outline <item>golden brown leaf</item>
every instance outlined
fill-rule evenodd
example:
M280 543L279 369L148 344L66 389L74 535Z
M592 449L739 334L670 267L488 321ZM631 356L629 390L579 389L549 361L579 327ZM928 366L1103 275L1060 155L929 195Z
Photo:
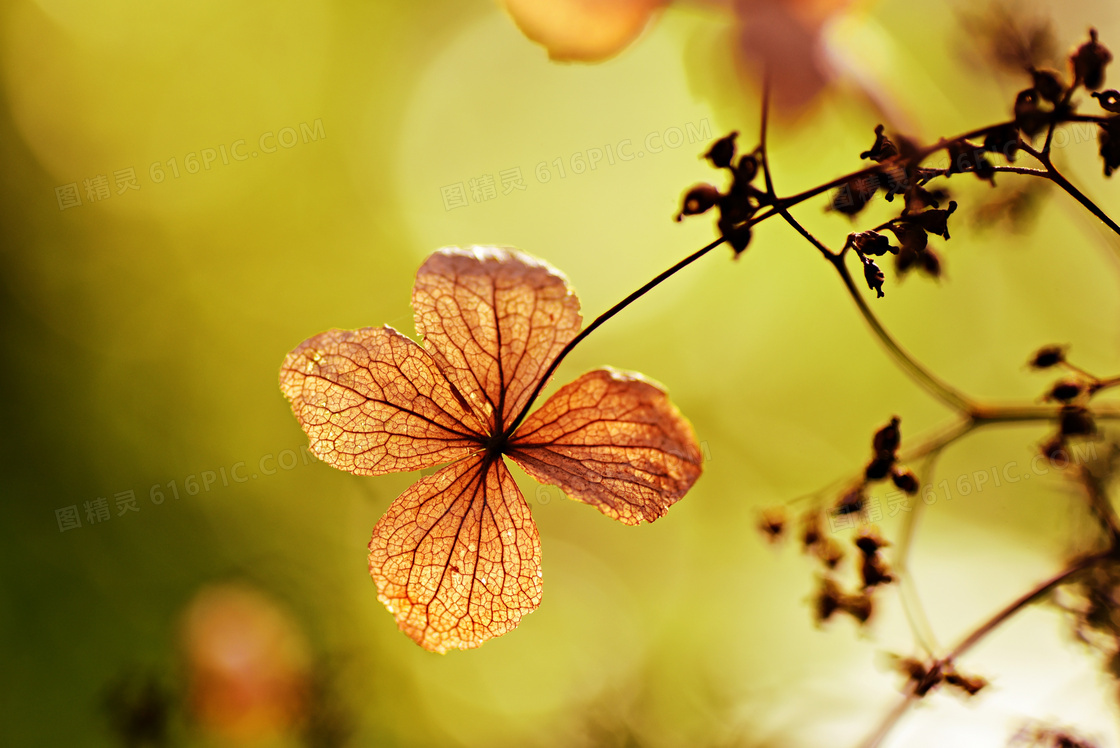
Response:
M524 422L513 437L508 455L536 479L560 486L571 498L593 505L608 516L630 525L660 518L674 502L685 494L701 473L701 454L691 427L661 389L639 375L606 368L590 372L562 388Z
M503 453L512 456L534 477L560 486L572 496L629 525L656 519L689 489L700 473L700 451L691 428L658 387L636 375L606 369L592 372L561 389L506 442L504 432L527 404L549 365L580 330L579 304L563 275L547 264L509 249L445 248L430 256L418 273L413 295L417 331L424 337L424 349L388 327L329 331L305 341L285 359L280 384L317 455L334 467L365 475L410 470L452 462L434 475L420 480L398 497L375 527L369 548L369 569L383 601L406 634L431 651L473 647L510 630L541 602L540 539L526 503L504 464Z
M515 627L522 616L538 607L542 595L539 537L528 506L500 456L473 455L446 467L413 485L395 500L375 528L369 548L369 570L378 587L379 598L395 617L401 630L426 649L442 653L450 648L472 648Z
M479 448L481 425L455 394L431 357L419 346L388 326L354 331L332 330L308 339L288 355L281 369L280 387L292 404L293 413L310 438L311 448L319 458L334 467L363 476L421 469L458 459Z
M448 247L431 255L418 271L413 297L417 332L445 375L468 398L488 429L496 431L518 414L554 356L578 333L581 322L578 302L563 275L545 263L518 252L500 248L476 247L465 249Z

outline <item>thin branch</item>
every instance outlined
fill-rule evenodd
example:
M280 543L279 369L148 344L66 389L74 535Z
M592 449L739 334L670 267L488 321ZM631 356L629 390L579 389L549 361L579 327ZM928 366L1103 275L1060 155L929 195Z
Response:
M1116 558L1116 550L1111 548L1107 551L1083 557L1075 561L1059 573L1037 585L1006 606L980 625L958 643L941 661L945 664L953 662L962 656L1001 624L1028 606L1042 599L1057 587L1084 571L1104 561Z
M932 669L942 669L952 664L1007 620L1030 605L1042 599L1056 588L1081 573L1104 561L1117 559L1115 548L1105 552L1083 557L1075 561L1060 572L1031 589L986 620L960 641L946 656L933 663ZM902 698L884 718L872 734L861 745L865 748L877 748L914 703L920 698L916 693L918 683L912 679L907 684Z
M898 344L883 326L866 302L854 281L841 254L833 257L833 264L840 275L849 294L855 302L861 314L896 363L933 396L947 405L963 413L971 413L976 407L969 398L931 373ZM800 228L804 235L809 233Z
M524 419L538 396L561 362L574 348L594 331L625 308L664 281L723 243L725 239L720 237L661 273L600 315L564 346L546 370L521 411L505 430L506 439L512 434Z
M1098 206L1078 189L1055 167L1047 150L1039 151L1027 143L1021 143L1021 149L1036 159L1045 167L1048 177L1055 183L1075 199L1092 214L1104 223L1116 234L1120 236L1120 226L1112 219Z

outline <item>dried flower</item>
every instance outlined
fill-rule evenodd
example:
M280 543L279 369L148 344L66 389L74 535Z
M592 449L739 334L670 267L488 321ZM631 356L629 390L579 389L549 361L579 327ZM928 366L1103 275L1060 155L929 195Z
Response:
M885 275L875 262L868 257L860 257L863 263L864 269L865 280L869 288L877 292L877 298L881 298L885 295L882 289L883 284L885 280Z
M397 498L374 528L367 561L380 598L404 632L430 651L475 647L514 628L541 600L540 540L527 503L505 464L507 454L533 477L629 526L658 519L687 492L701 472L701 454L692 429L661 388L640 376L607 368L591 371L562 387L526 418L522 420L552 361L580 330L579 302L564 276L547 263L506 248L445 248L432 254L418 270L412 298L421 346L390 327L332 330L306 340L286 357L279 382L316 455L330 466L363 476L412 471L448 463L432 475L421 478Z
M849 234L848 241L858 254L865 255L883 256L888 253L897 254L900 249L895 246L891 245L887 236L875 231L862 232Z
M884 135L884 126L880 124L875 127L876 138L871 149L860 154L861 159L870 159L876 162L882 162L898 155L898 149L893 142Z
M948 216L955 212L958 204L954 201L950 201L947 209L931 209L915 214L902 216L899 220L919 226L927 232L941 236L946 239L950 238L947 226Z

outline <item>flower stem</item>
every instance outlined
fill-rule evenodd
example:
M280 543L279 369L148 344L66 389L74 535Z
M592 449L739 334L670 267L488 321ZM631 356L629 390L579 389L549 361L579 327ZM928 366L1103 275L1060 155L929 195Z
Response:
M546 370L521 411L505 430L505 437L509 438L524 419L534 402L561 362L574 348L593 332L628 306L664 281L723 243L725 239L720 237L659 274L599 316L576 335L569 343L564 346Z
M857 287L844 261L843 255L836 255L832 260L834 266L841 277L848 292L865 320L896 363L933 396L947 405L963 413L971 413L975 406L966 396L931 373L895 341L870 308Z
M1040 583L986 620L965 637L944 657L934 662L933 667L943 669L954 662L1007 620L1028 606L1042 599L1056 588L1081 573L1104 561L1116 558L1116 548L1110 548L1104 552L1083 557L1073 562L1059 573ZM911 679L901 701L893 707L868 739L861 744L863 748L877 748L910 707L919 698L916 694L917 681Z

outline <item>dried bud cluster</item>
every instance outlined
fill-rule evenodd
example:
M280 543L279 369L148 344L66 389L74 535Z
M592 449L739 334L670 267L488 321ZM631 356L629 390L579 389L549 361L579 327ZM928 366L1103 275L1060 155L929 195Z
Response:
M915 695L923 696L943 683L956 689L968 696L973 696L988 685L988 680L978 676L968 676L959 672L951 662L936 661L930 664L912 657L896 657L895 669L907 677L908 681L912 681Z
M915 268L935 278L941 275L942 262L938 253L929 246L928 235L933 234L949 239L947 219L958 207L953 201L944 210L939 206L948 196L943 189L926 189L931 178L972 171L983 179L994 180L994 167L983 155L990 144L979 145L963 140L945 144L950 158L950 167L942 171L920 167L922 155L917 147L906 138L898 137L898 146L885 135L883 125L875 128L876 138L870 149L861 153L861 158L873 160L880 165L872 171L850 179L835 195L830 205L832 210L855 217L881 188L889 202L897 195L903 195L904 206L900 215L876 229L849 234L846 246L855 250L863 265L866 284L880 297L884 296L884 274L872 257L880 257L888 253L895 255L895 267L900 276ZM883 231L892 232L900 246L892 245ZM1018 143L1018 136L1012 132L1014 145ZM1000 141L999 148L1006 150Z
M864 479L865 483L883 480L889 476L896 487L910 495L917 493L919 486L919 481L913 472L897 464L901 436L899 427L900 419L895 415L889 423L878 430L872 439L873 457L864 468Z
M718 207L719 213L717 224L722 236L729 243L737 258L747 247L751 238L750 221L759 208L766 200L765 194L750 184L758 174L758 161L753 153L742 156L736 164L738 131L735 131L713 143L705 156L714 168L729 170L732 178L731 185L725 194L711 184L703 183L690 188L682 199L682 207L675 219L679 222L686 216L702 214L714 207Z
M1095 420L1087 406L1092 397L1100 391L1120 384L1120 379L1103 380L1068 362L1066 358L1066 346L1049 345L1038 349L1027 364L1032 368L1038 370L1062 366L1072 373L1054 382L1042 398L1047 401L1061 404L1057 419L1058 431L1040 447L1041 453L1053 462L1060 464L1068 462L1067 443L1070 437L1093 437L1097 432Z
M862 556L861 573L863 590L882 584L888 584L894 580L894 576L890 573L887 565L878 551L890 544L882 538L874 527L869 527L861 531L854 541Z
M845 613L851 616L860 624L865 624L870 618L874 609L874 604L869 592L865 590L854 594L848 594L843 591L835 579L823 576L820 580L820 587L815 599L815 617L818 623L823 623L839 612Z

